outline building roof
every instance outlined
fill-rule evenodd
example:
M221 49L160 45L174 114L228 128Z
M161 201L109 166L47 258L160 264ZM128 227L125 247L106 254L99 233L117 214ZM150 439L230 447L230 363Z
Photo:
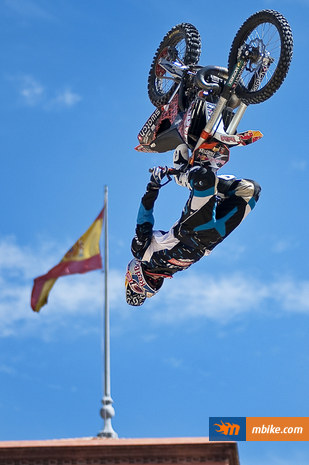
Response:
M16 441L0 441L0 465L14 463L14 465L27 461L27 465L44 463L57 464L96 464L101 463L110 465L119 464L176 464L200 464L207 463L207 465L239 465L237 446L236 442L209 442L208 438L159 438L109 439L88 437L90 438L81 438L50 440Z

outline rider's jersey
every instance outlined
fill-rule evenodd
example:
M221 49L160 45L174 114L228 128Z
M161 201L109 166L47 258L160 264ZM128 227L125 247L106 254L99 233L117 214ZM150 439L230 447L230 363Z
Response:
M175 235L175 228L177 224L175 224L168 232L160 231L153 231L149 245L143 249L143 253L134 254L134 244L137 239L133 240L132 247L133 254L143 262L146 269L155 274L169 276L178 271L184 270L204 256L211 252L203 248L190 247L178 239Z

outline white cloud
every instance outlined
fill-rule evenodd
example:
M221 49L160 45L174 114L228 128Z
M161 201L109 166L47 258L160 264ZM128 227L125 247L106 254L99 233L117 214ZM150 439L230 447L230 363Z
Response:
M188 276L183 275L173 279L177 282L166 283L165 287L162 291L161 298L164 302L163 310L156 313L155 318L157 320L166 322L183 320L191 318L207 318L225 323L232 320L240 314L259 309L263 303L269 296L269 287L261 282L252 278L248 279L242 274L224 275L216 278L210 275L198 275L191 272Z
M30 106L34 106L42 102L44 95L45 90L43 86L36 80L31 76L23 76L21 79L20 94L25 104Z
M175 283L166 283L161 293L162 310L156 311L154 317L157 321L166 322L178 321L195 318L206 318L223 323L231 322L240 315L255 312L262 312L271 306L279 311L298 313L309 315L309 280L298 280L290 276L278 278L265 282L252 276L247 276L243 273L236 273L215 277L207 274L199 275L192 272L188 275L180 275Z
M5 4L10 10L24 18L32 19L45 20L51 20L55 17L44 7L38 5L38 3L31 0L5 0Z
M273 252L278 253L283 253L289 250L291 246L291 241L284 239L280 239L276 241L272 249Z
M73 312L75 317L82 315L93 315L102 304L103 282L102 275L98 272L89 273L85 275L75 275L60 279L56 283L51 292L47 312L45 307L41 310L41 314L37 315L30 308L30 297L34 278L47 272L50 268L58 263L68 248L68 244L62 247L47 242L38 244L36 248L31 249L26 246L19 246L12 237L0 238L0 335L5 336L37 331L39 327L45 329L49 332L67 318L71 318ZM54 328L47 328L50 324Z
M58 94L54 101L55 104L62 105L67 107L71 107L78 103L81 99L81 96L76 93L72 92L70 89L66 89Z
M193 271L187 271L165 282L161 291L151 299L147 300L141 309L135 309L127 306L124 297L124 270L109 270L109 299L113 316L119 326L123 325L139 311L146 312L150 324L160 325L180 323L188 320L209 319L224 324L239 321L239 316L263 311L272 306L272 312L290 312L309 315L309 280L297 280L291 276L264 281L241 273L225 274L215 277L209 274L197 274ZM34 313L30 306L30 296L34 278L47 272L50 268L58 263L68 248L68 243L62 247L48 242L39 244L34 248L18 245L14 238L0 238L0 336L14 336L22 334L37 334L48 339L60 327L65 325L76 326L79 331L91 331L98 330L98 318L103 308L104 276L99 270L90 273L59 278L51 291L48 304L42 308L39 314ZM87 325L82 324L83 318L87 318ZM265 311L265 318L270 314Z
M299 171L305 171L307 169L308 163L306 159L299 159L298 157L298 159L291 162L291 167L296 170Z
M18 92L23 104L32 107L38 107L47 110L66 108L70 108L79 103L82 99L81 95L78 94L68 87L62 90L56 90L50 89L45 86L37 79L31 75L21 75L19 76L9 76L8 79L14 82L17 82Z
M279 302L283 309L291 312L300 313L309 313L309 281L295 281L289 278L283 278L276 282L270 284L270 288L272 293L272 297L278 302Z
M171 367L177 369L183 368L183 360L179 358L174 357L170 357L165 359L165 363Z

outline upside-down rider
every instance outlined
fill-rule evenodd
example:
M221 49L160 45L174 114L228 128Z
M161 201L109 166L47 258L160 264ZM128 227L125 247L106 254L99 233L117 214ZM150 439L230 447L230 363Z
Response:
M165 278L171 278L174 273L184 270L207 255L237 227L254 207L258 200L261 188L255 181L248 179L237 179L233 176L217 175L216 159L209 156L206 160L195 157L193 165L188 164L189 158L188 147L182 143L174 152L174 168L180 172L175 177L175 181L180 185L186 187L190 190L190 196L184 207L180 219L166 232L153 230L154 222L154 205L159 193L162 179L168 174L168 168L157 167L153 169L151 177L141 201L138 213L136 231L131 248L134 259L128 264L125 281L126 293L126 300L129 305L138 306L142 305L146 299L155 295L161 287Z

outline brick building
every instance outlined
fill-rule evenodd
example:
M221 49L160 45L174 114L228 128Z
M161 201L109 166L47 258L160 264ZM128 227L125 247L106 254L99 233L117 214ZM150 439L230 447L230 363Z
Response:
M35 441L14 441L0 442L0 465L132 465L231 465L239 465L238 451L236 442L209 442L208 438L177 438L143 439L117 439L82 438L78 439L47 440Z

